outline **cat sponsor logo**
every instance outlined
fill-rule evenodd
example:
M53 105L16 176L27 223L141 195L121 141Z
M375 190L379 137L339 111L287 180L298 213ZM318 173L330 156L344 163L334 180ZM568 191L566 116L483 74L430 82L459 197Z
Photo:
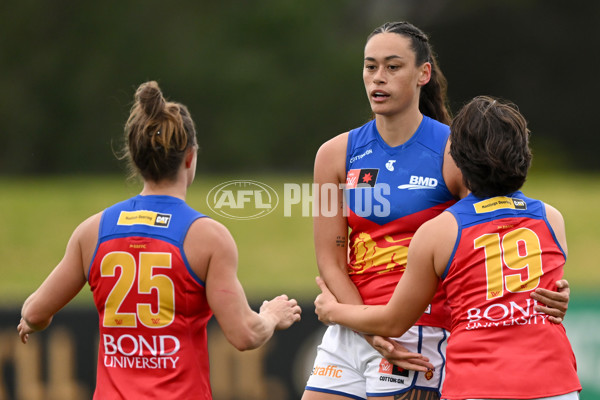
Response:
M476 213L480 214L483 213L490 212L501 209L508 209L525 210L527 209L527 205L525 201L521 199L516 198L512 198L504 196L498 196L496 197L490 198L473 204Z
M121 211L116 225L128 226L126 225L143 225L159 227L168 227L171 219L171 214L159 213L154 211L144 210L140 210L136 211Z

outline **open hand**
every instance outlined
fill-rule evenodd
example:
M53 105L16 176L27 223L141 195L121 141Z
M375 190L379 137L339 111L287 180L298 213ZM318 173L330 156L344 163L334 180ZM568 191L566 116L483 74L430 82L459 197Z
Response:
M405 369L426 372L429 370L435 370L434 366L429 361L429 359L421 354L411 352L407 349L399 342L393 339L380 336L364 335L364 337L370 345L374 348L385 358L391 363Z

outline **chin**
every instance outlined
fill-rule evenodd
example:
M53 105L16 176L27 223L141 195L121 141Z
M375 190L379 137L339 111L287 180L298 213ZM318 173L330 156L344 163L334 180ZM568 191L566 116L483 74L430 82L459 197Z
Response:
M395 113L391 110L387 108L377 107L372 107L372 112L377 115L386 116L394 115Z

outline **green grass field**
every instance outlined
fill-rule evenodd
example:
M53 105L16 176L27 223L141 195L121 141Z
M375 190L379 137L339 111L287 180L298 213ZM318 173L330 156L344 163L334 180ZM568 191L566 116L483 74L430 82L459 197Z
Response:
M141 188L140 184L126 182L122 177L85 177L19 178L1 178L2 192L0 206L4 215L0 230L0 252L2 259L0 266L0 306L18 306L43 280L62 256L71 232L85 218L120 200L138 193ZM257 300L285 293L302 301L312 301L317 291L314 281L317 270L314 258L311 218L301 216L300 208L292 209L292 217L285 217L282 204L284 183L311 183L311 176L244 176L239 175L205 178L200 171L188 195L188 204L213 217L206 203L206 195L214 185L234 179L249 179L265 183L279 192L280 203L277 209L265 217L252 220L235 220L215 217L229 228L237 242L239 250L239 277L250 299ZM570 257L564 272L575 293L594 293L600 281L600 268L592 250L600 245L600 209L597 205L600 198L600 177L593 175L546 175L532 174L524 190L529 196L540 198L562 211L566 221ZM75 300L80 303L91 302L91 293L86 287Z

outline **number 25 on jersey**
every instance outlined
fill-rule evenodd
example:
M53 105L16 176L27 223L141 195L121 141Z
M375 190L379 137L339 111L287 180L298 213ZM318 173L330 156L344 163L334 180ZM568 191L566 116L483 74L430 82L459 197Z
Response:
M101 277L114 277L118 267L121 271L120 275L109 295L105 303L103 326L108 327L137 327L138 319L145 327L156 328L161 328L169 325L174 319L175 294L173 281L166 275L153 272L159 268L171 268L171 253L149 253L143 252L139 254L139 266L132 254L121 251L108 253L103 259L101 265ZM158 301L157 313L152 313L152 303L137 303L136 312L121 312L120 309L126 297L134 288L137 276L137 294L151 294L152 290L156 289Z

